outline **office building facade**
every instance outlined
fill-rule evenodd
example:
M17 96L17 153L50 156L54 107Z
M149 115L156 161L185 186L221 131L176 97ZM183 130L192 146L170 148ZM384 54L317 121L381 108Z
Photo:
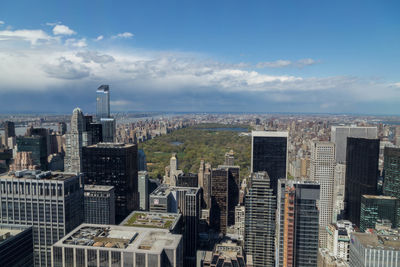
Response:
M278 185L277 217L276 240L276 267L292 266L293 267L312 266L316 267L317 263L319 243L319 218L320 212L317 204L320 198L320 185L315 182L304 182L292 180L286 180L280 179Z
M20 171L14 173L0 176L0 200L1 198L0 219L0 223L32 226L33 232L34 266L51 266L51 247L54 243L83 222L83 197L82 178L76 175L63 173L55 173L35 171Z
M33 165L35 165L44 170L48 169L47 168L47 148L46 141L45 137L36 135L34 136L19 136L16 138L17 146L17 151L20 152L31 152L32 159L33 161Z
M377 181L379 172L378 168L379 152L379 139L350 138L350 136L347 140L346 173L345 198L346 212L346 218L358 226L360 222L361 198L362 195L377 195Z
M138 174L138 183L139 203L139 208L146 211L149 210L149 179L147 171L139 171Z
M139 207L138 181L137 160L137 146L132 144L106 143L99 143L95 145L83 147L82 152L83 158L82 169L85 176L85 184L94 185L103 185L114 186L116 201L116 223L120 222L131 212Z
M400 199L400 148L396 148L384 147L384 177L383 190L383 194L387 196L392 196Z
M274 266L275 260L275 220L276 198L271 187L269 178L267 172L256 172L258 173L253 173L250 180L248 192L245 199L245 240L244 244L246 255L252 255L253 259L253 266L257 267Z
M287 160L288 132L257 131L252 131L252 139L251 162L251 172L253 173L262 171L266 171L270 178L271 183L271 187L274 191L275 196L277 192L277 187L278 179L287 179Z
M84 222L91 224L115 224L115 194L113 186L91 185L85 185L84 190Z
M320 183L321 197L319 201L319 207L320 211L319 218L319 223L320 227L319 232L320 247L326 248L327 235L326 228L333 220L333 210L334 204L333 200L334 188L335 155L335 145L331 142L325 142L317 141L312 143L311 150L311 162L310 166L311 180Z

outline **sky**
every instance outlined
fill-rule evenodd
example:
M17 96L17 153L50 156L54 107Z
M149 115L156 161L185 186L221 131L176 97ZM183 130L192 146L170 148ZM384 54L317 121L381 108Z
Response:
M96 104L95 90L102 84L110 84L111 112L140 111L224 112L289 112L312 113L400 114L400 1L255 1L214 1L99 1L70 0L66 1L18 1L6 0L0 2L0 113L50 112L55 113L69 113L76 107L82 108L85 113L94 113Z

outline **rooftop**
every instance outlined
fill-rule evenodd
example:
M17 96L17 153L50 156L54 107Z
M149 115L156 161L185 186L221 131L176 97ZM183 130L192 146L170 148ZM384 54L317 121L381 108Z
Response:
M115 188L114 187L114 186L95 185L85 185L84 188L85 191L102 191L107 192Z
M143 250L160 253L165 249L176 249L181 241L182 237L181 235L171 234L168 230L164 230L151 228L144 228L128 227L112 225L104 225L82 224L52 246L77 247L81 248L88 247L95 247L101 250L112 250L116 251L121 250L132 251Z
M0 244L10 238L17 235L22 232L29 228L29 226L7 225L9 224L0 224Z
M199 189L200 188L192 187L184 187L174 186L170 186L163 184L162 184L156 188L150 195L150 196L155 197L162 197L167 196L170 192L175 191L186 191L187 194L196 194Z
M101 142L103 143L98 143L93 145L87 146L90 148L124 148L136 146L133 144L116 143L106 142Z
M125 220L119 224L123 226L138 227L152 228L161 229L166 229L170 230L174 229L176 225L180 219L181 215L177 213L169 213L149 212L135 211L125 218Z
M367 199L378 199L391 200L395 200L398 198L391 196L375 195L363 195L361 196Z
M6 173L0 174L0 179L26 179L47 180L57 180L61 181L69 179L77 176L77 175L73 173L59 172L41 171L39 170L23 170L19 171L14 171Z
M363 246L369 248L373 248L389 250L400 250L400 234L383 235L372 233L361 233L355 232L351 235L356 237Z
M286 131L252 131L252 136L255 137L288 137L288 132Z

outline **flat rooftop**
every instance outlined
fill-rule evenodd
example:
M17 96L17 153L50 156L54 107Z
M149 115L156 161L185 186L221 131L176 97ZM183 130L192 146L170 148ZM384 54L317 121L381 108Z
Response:
M174 213L170 213L150 212L134 211L122 221L120 225L122 226L139 227L151 228L162 229L173 230L179 221L182 214Z
M123 250L128 251L138 251L142 250L161 253L165 248L170 249L176 249L181 241L182 237L181 235L172 234L167 230L148 228L124 227L125 226L107 225L83 224L79 226L53 245L57 247L74 247L81 248L94 247L101 250L110 250L119 251Z
M162 184L156 188L150 195L152 197L162 197L167 196L170 192L177 191L186 191L186 194L196 194L199 189L200 188L192 187L184 187L174 186L170 186L163 184Z
M354 235L364 247L369 248L373 248L391 250L400 250L400 236L399 234L387 235L382 235L371 233L373 234L365 233L359 233L355 232L351 234Z
M22 170L20 171L16 171L0 174L0 179L17 179L48 180L57 180L61 181L70 179L71 178L78 176L74 173L60 172L40 171L38 170Z
M253 131L251 132L253 137L288 137L289 133L286 131Z
M102 191L107 192L114 189L114 186L95 185L86 185L85 183L84 190L87 191Z
M11 225L7 224L0 224L0 244L8 239L13 237L28 229L30 227L28 226Z
M395 200L398 198L391 196L375 195L363 195L361 196L367 199L375 199L390 200Z
M92 145L86 147L91 148L124 148L131 147L135 146L135 144L131 144L117 143L105 142L101 142L103 143L99 143Z

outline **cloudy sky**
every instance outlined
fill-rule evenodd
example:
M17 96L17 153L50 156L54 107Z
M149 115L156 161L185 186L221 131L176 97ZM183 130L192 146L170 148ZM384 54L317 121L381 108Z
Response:
M78 106L88 113L95 111L95 89L102 84L110 84L113 111L174 111L303 112L388 114L400 114L400 1L170 1L63 1L15 1L7 0L0 3L0 113L29 112L47 112L66 113Z

